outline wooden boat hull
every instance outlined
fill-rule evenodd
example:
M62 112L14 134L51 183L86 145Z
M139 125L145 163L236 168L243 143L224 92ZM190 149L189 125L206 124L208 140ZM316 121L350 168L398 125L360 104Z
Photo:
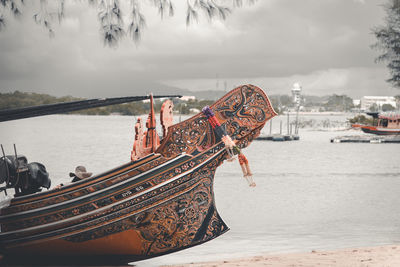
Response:
M162 185L123 203L126 207L122 210L114 212L97 220L85 220L83 229L76 222L71 226L65 228L61 225L57 230L43 230L35 235L32 231L24 235L8 235L9 240L2 242L7 245L8 260L14 263L58 263L62 259L63 264L90 262L99 262L97 256L101 256L101 262L108 260L114 264L118 261L127 262L148 258L190 247L206 242L226 232L228 228L217 213L213 197L213 181L216 168L226 156L222 149L216 154L196 167L169 180ZM174 172L180 170L191 163L183 162L172 167ZM138 198L144 198L136 205L130 205Z
M66 186L59 190L54 190L13 199L10 206L0 209L0 254L5 255L5 262L16 264L120 264L165 254L204 243L226 232L228 228L217 213L214 200L213 185L215 170L228 157L223 143L215 134L204 115L200 113L188 120L170 127L167 135L155 153L137 161L131 162L97 176ZM265 93L255 86L247 85L235 89L211 106L216 116L232 138L236 139L239 147L244 148L258 136L266 121L276 115Z
M366 133L374 134L379 135L399 135L400 133L400 129L383 128L372 126L367 126L363 125L365 126L360 126L361 130Z

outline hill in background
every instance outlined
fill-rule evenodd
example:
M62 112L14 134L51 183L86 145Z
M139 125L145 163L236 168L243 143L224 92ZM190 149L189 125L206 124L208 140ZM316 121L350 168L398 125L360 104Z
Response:
M0 110L42 105L81 100L86 99L70 96L57 97L46 94L30 93L16 91L12 93L0 93ZM180 94L186 96L195 96L195 100L184 101L177 98L173 100L175 106L174 110L184 114L195 113L202 109L205 105L210 105L216 100L222 97L226 93L223 91L211 90L194 92L177 88L172 88L167 89L153 90L153 94ZM331 111L349 111L353 107L352 99L344 95L334 95L328 96L304 96L301 105L305 107L317 107L317 109ZM120 114L121 115L136 115L148 113L149 109L149 103L143 102L134 102L123 104L70 112L75 114L98 115ZM293 101L291 95L270 95L269 97L275 110L279 113L294 107ZM160 109L162 104L160 100L155 100L155 109L157 113Z

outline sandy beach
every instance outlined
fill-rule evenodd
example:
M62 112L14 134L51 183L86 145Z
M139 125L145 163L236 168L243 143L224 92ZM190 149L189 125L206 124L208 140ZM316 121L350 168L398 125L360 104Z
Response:
M276 267L293 266L311 267L318 266L330 266L351 267L355 266L360 267L375 267L373 266L385 267L400 266L400 245L387 245L387 246L355 248L344 249L331 251L313 251L306 253L280 254L271 255L269 254L246 258L232 259L228 259L220 261L211 262L195 263L180 265L172 265L178 267L194 266L198 267L215 266L223 266L227 267L236 266L272 266Z

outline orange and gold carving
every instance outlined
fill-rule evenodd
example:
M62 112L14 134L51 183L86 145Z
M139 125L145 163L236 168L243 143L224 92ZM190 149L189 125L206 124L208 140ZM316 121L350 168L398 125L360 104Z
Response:
M261 128L267 121L276 115L268 98L260 88L252 85L245 85L234 89L211 106L218 120L232 138L238 140L242 139L251 134L254 129ZM174 125L170 127L167 135L163 140L161 146L157 149L157 153L159 153L166 157L171 157L184 152L189 154L196 150L202 151L216 143L216 137L212 129L205 116L201 112L190 119Z
M163 130L163 137L167 136L168 128L173 125L173 108L174 106L172 101L168 99L163 103L160 112L160 120Z

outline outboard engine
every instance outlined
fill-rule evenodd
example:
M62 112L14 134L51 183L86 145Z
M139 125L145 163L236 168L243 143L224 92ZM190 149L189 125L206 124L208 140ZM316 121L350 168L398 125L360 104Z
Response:
M20 155L15 156L13 155L10 155L0 158L0 184L6 183L4 187L0 188L0 189L5 190L9 188L15 188L15 196L20 196L34 193L39 192L44 188L49 189L51 185L51 181L44 165L36 162L28 163L26 156Z

